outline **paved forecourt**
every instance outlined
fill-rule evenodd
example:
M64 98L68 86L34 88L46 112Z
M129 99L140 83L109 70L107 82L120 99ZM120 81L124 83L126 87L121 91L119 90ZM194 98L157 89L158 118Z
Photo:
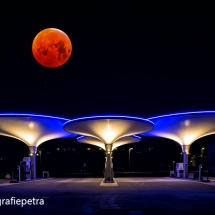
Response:
M197 181L163 177L143 177L128 178L115 178L119 186L108 187L100 186L102 178L56 178L39 180L26 182L22 182L18 184L10 184L7 182L0 184L0 199L11 199L12 196L18 199L44 199L44 205L25 205L22 207L19 205L4 205L0 206L0 214L18 214L41 213L64 214L104 214L109 213L113 214L117 213L132 214L150 214L154 213L165 214L179 214L196 213L194 214L208 213L215 210L215 206L214 202L215 196L215 180L212 179L212 183L201 183Z

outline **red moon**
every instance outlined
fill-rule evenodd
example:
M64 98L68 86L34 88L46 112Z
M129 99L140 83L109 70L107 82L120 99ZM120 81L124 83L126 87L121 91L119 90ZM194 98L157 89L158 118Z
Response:
M58 29L52 28L48 28L43 30L37 34L33 41L32 48L33 55L36 60L42 65L49 68L55 68L61 66L67 62L72 52L72 44L68 36L62 31Z

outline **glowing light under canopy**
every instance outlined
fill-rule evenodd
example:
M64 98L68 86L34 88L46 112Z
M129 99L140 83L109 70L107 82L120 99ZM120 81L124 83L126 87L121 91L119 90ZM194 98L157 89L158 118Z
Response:
M204 111L200 112L192 112L173 114L149 118L148 119L154 123L154 129L150 131L143 134L141 135L146 136L153 136L162 137L174 140L175 141L182 145L188 146L194 142L196 140L202 137L215 133L215 111Z
M131 136L145 132L153 129L153 123L147 120L140 118L121 116L96 116L94 117L88 117L76 119L66 122L64 126L64 129L69 132L89 137L92 137L88 139L91 143L97 143L101 148L101 143L104 144L102 148L107 150L107 144L110 152L111 148L112 150L112 145L122 138L125 137ZM122 141L121 141L121 145L127 143Z
M123 137L117 140L113 143L112 150L113 150L118 147L125 144L134 143L139 142L141 139L142 138L134 135L133 136L129 136ZM78 138L77 137L77 141L81 143L91 144L99 147L105 150L106 150L104 143L100 140L94 137L90 137L82 136Z
M63 129L63 125L68 119L40 115L24 114L0 114L0 135L6 136L18 139L25 143L29 146L38 146L42 143L49 140L57 138L70 137L78 136L77 135L67 132Z

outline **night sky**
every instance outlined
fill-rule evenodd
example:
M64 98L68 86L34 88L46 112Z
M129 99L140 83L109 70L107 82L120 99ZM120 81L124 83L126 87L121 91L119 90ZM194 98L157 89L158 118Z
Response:
M62 1L58 4L44 5L34 1L20 3L20 1L15 2L1 1L0 6L0 24L1 28L0 39L1 43L0 62L0 113L6 113L12 112L41 114L71 118L103 114L110 114L136 116L145 118L169 113L204 110L215 110L214 92L215 88L215 66L214 62L215 52L215 18L212 3L186 2L181 3L177 2L167 3L156 1L141 4L136 1L119 3L104 2L96 3L87 3L83 1ZM70 37L73 47L73 52L68 62L61 67L53 69L42 67L34 58L32 52L32 42L37 33L46 28L57 28L62 30Z

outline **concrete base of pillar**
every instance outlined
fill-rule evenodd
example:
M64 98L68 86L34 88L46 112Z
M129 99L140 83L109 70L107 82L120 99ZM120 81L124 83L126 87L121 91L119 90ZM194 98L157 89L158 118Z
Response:
M118 186L118 184L114 178L113 177L113 181L111 182L105 182L105 177L100 184L100 186Z

